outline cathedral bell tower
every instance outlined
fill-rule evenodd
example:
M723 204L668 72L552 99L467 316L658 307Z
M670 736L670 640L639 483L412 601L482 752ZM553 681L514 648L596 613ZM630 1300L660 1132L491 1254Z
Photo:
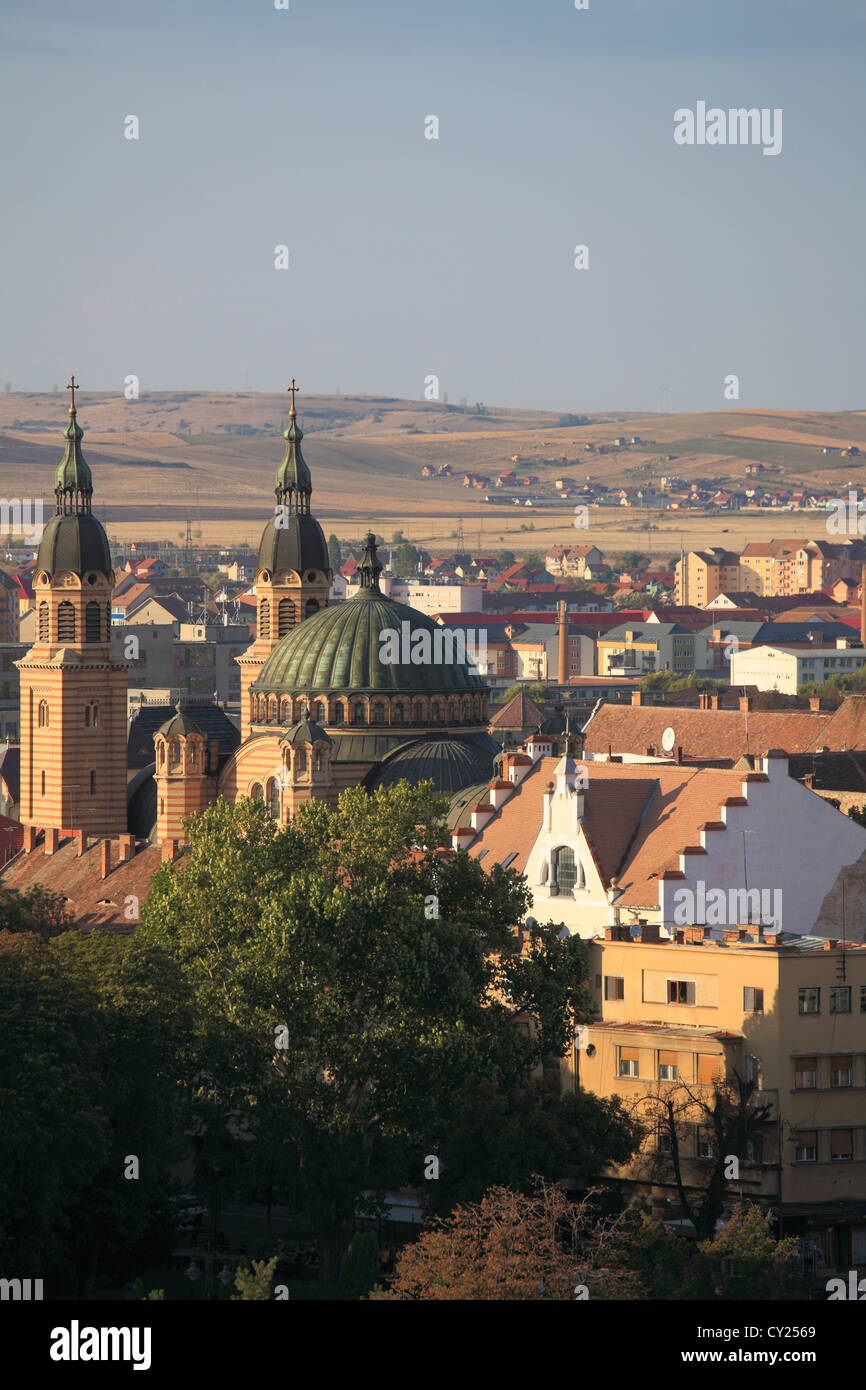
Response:
M256 639L238 662L241 668L241 738L249 737L252 720L250 687L278 642L303 620L327 605L332 576L325 537L319 524L310 512L311 474L300 449L303 433L297 421L295 402L296 387L294 377L289 388L292 399L288 429L283 433L287 443L285 455L276 475L274 516L268 520L261 538L254 582L256 602Z
M107 837L127 833L126 772L127 765L126 664L113 656L111 648L111 602L115 579L106 532L92 513L92 476L81 450L82 429L78 426L73 376L65 452L55 475L56 512L43 530L33 582L36 612L36 641L17 665L20 673L21 782L20 819L23 826L80 830Z

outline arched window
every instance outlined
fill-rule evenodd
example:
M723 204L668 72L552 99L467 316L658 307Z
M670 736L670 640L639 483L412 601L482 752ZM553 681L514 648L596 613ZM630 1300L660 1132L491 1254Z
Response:
M441 716L441 709L439 701L433 701L431 707L431 718L434 723L440 722Z
M417 701L414 706L413 716L415 724L421 724L424 718L423 711L423 707L420 701Z
M295 605L291 598L284 598L279 601L278 608L278 636L282 637L288 634L296 624L297 612Z
M280 705L280 722L285 725L291 721L291 701L287 698L282 698Z
M100 604L95 601L89 601L86 606L85 615L85 641L90 642L100 642L102 637L101 624L101 613Z
M268 712L268 722L276 722L277 718L277 702L276 697L271 697L269 701Z
M159 767L163 767L165 762L165 746L163 742L159 744L157 761Z
M258 703L258 722L265 722L266 718L267 702L265 696L259 696Z
M396 724L404 724L404 706L399 701L392 707L392 722Z
M375 725L383 725L385 721L385 717L384 705L379 701L374 703L373 712L373 721Z
M43 601L39 606L38 628L39 638L39 642L48 642L49 638L49 605Z
M85 708L85 727L92 728L98 727L99 723L99 706L95 703L89 703Z
M169 746L169 766L176 766L180 761L180 745L178 739L172 739Z
M195 768L197 764L197 748L195 742L191 742L189 746L189 764L190 768Z
M314 707L314 718L316 723L324 723L326 718L326 712L324 703L320 701L317 701Z
M306 750L302 748L297 751L295 758L295 770L297 774L305 773L307 769L307 761Z
M270 604L268 599L264 598L260 601L259 608L259 636L262 638L270 638Z
M268 814L275 819L279 819L280 811L280 789L278 780L272 777L267 784L267 794L266 798L267 804Z
M76 638L76 627L75 610L73 604L67 600L63 600L58 607L58 642L74 642Z
M40 700L38 708L38 727L49 727L49 708L47 700Z
M320 606L318 600L314 598L310 598L306 601L305 610L305 617L308 618L319 611Z
M576 882L577 875L574 852L570 846L562 846L554 851L552 867L552 882L556 884L560 895L571 895Z
M255 801L263 801L264 797L263 789L261 784L256 783L252 787L250 793L251 798Z
M322 772L322 750L317 748L315 751L315 772Z
M342 702L338 701L335 705L333 719L334 724L341 724L344 722L345 710Z
M359 702L354 705L352 712L353 717L352 722L357 725L359 725L365 722L364 715L364 706Z

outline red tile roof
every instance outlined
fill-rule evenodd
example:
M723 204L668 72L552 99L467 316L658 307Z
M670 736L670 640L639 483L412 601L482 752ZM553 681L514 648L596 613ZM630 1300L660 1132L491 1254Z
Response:
M698 709L680 706L632 706L604 703L585 725L584 746L586 753L646 755L648 747L654 746L661 757L661 738L668 726L674 729L676 746L682 747L684 758L694 762L734 762L745 753L766 752L773 747L795 754L826 743L826 731L831 715L826 711L817 712L794 710L760 711Z
M65 894L68 907L78 924L86 926L111 925L126 929L134 925L123 915L127 896L134 895L143 904L149 891L151 880L161 861L160 846L145 846L127 863L118 863L119 852L116 840L111 845L111 868L107 879L101 879L101 844L94 838L82 857L77 857L75 842L68 839L62 842L54 855L45 855L43 843L32 851L18 856L0 875L0 887L27 890L37 886Z

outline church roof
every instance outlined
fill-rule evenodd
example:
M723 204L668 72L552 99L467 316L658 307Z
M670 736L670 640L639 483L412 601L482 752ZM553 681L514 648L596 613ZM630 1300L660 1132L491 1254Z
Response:
M156 705L140 705L128 723L127 766L130 771L137 771L155 762L154 735L159 729L174 718L176 712L168 703ZM239 729L220 706L215 704L195 705L195 723L198 730L211 742L216 742L220 761L229 756L241 742Z
M327 573L330 569L327 544L321 526L311 514L283 514L269 518L263 531L258 552L257 569L275 573L280 570L289 569L301 574L308 570L318 570Z
M83 577L86 573L95 571L108 576L112 571L109 543L102 525L91 513L92 475L81 451L83 432L77 423L74 389L69 424L65 431L66 449L55 475L56 514L48 522L42 532L35 569L51 575L66 570Z
M366 783L369 789L391 786L404 779L415 785L428 779L433 781L437 791L450 797L468 785L479 783L483 779L490 779L493 767L494 742L483 737L484 741L444 738L422 739L408 743L386 759Z
M431 693L472 692L486 690L485 682L463 662L435 661L435 653L443 647L443 629L426 615L386 597L378 588L378 563L369 544L361 570L363 588L349 601L332 605L304 620L277 644L251 688L262 693L304 692ZM398 654L411 656L412 642L417 632L427 632L431 658L420 663L383 661L383 633L395 633L402 643L403 623L408 624L408 640Z
M179 702L174 716L168 719L156 732L166 737L179 736L186 736L190 734L202 734L201 728Z

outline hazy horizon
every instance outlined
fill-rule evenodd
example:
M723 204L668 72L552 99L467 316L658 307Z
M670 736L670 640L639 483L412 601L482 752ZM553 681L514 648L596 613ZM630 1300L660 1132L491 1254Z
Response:
M134 373L143 396L157 391L281 391L294 373L304 393L421 398L430 375L450 401L567 413L656 413L665 387L668 415L734 409L853 411L861 409L862 230L866 197L852 151L866 111L862 80L866 19L854 0L735 0L703 9L686 0L591 0L585 12L567 0L524 6L512 0L441 0L440 4L292 0L289 10L196 0L30 5L8 0L2 16L4 149L9 194L2 216L5 267L0 307L5 327L0 376L20 392L61 390L72 370L86 392L116 390ZM708 108L782 111L780 151L772 158L755 145L681 146L674 141L675 112ZM274 269L275 246L289 247L290 269ZM589 247L589 269L573 268L577 245ZM429 115L439 118L439 140L424 139ZM141 124L137 141L123 136L130 115ZM739 377L739 397L725 399L724 382Z

